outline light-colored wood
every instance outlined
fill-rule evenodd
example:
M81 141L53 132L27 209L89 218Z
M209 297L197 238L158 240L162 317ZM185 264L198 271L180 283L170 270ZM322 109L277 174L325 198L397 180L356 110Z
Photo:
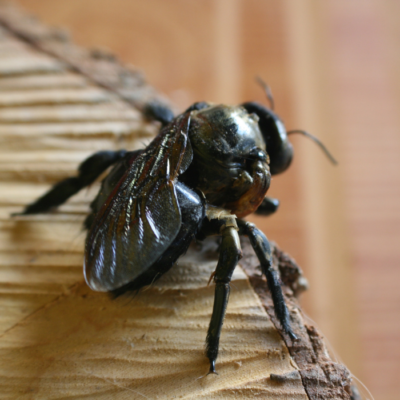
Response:
M400 3L391 1L357 0L353 2L328 2L319 11L326 21L327 39L331 45L332 99L337 115L337 125L342 145L346 206L352 253L357 280L356 287L359 314L358 318L365 358L364 365L365 380L376 399L395 400L399 398L400 384L398 377L400 370L400 295L396 284L400 279L400 156L399 114L400 104L400 82L399 78L400 62L398 49L400 45Z
M308 399L296 366L285 344L240 267L235 271L232 282L232 292L223 331L218 362L218 375L207 375L208 361L204 355L204 342L213 304L214 288L207 283L217 263L216 242L208 242L209 251L192 248L166 276L136 297L113 300L106 294L91 292L83 280L82 263L85 236L81 227L98 185L83 191L53 214L10 218L10 213L19 211L47 189L53 181L74 174L78 164L92 151L107 143L107 148L135 147L157 130L156 124L146 124L138 113L102 89L94 88L88 81L74 79L67 85L73 75L63 67L49 80L41 79L43 86L33 84L40 71L29 69L29 56L36 57L36 51L24 47L26 63L0 79L2 106L0 112L0 399L37 399L82 398L105 399L238 398L277 398ZM269 379L271 373L290 377L283 384ZM8 40L7 32L2 32L0 43ZM28 82L29 92L23 89L24 82Z
M283 117L288 128L308 128L297 125L293 115L293 103L288 64L286 27L283 19L285 10L281 2L250 0L243 1L205 0L200 2L151 0L146 1L128 0L69 0L65 2L55 2L51 0L22 0L22 4L53 26L65 26L70 30L75 41L88 47L102 47L111 49L124 60L143 70L149 81L169 97L182 111L194 102L203 100L233 104L251 100L267 103L265 95L253 79L259 74L271 85L275 99L277 113ZM296 155L292 167L284 174L273 179L269 194L282 200L279 212L269 218L251 217L269 237L289 252L307 272L307 258L305 248L306 221L302 212L300 197L302 180L301 173L301 158ZM296 149L301 138L294 138ZM321 155L314 149L316 158ZM304 297L306 305L308 293Z
M51 73L43 75L35 75L10 77L6 79L2 79L0 82L0 90L29 90L33 88L37 89L44 88L58 87L60 88L83 87L87 84L85 78L79 75L64 73L60 76L59 74L49 74Z
M55 258L47 261L39 258L31 262L30 274L24 276L28 282L21 281L22 270L17 265L18 283L10 288L8 296L20 298L20 306L30 305L22 316L20 309L11 309L8 316L10 327L2 334L1 358L2 390L12 398L56 398L62 397L77 398L172 398L176 396L187 398L252 398L256 395L307 399L300 378L285 385L277 385L267 379L270 373L285 374L294 370L290 356L243 273L238 270L233 279L233 290L222 337L217 376L207 375L208 363L203 354L203 343L208 324L213 297L213 287L207 287L208 277L214 269L216 260L210 259L199 272L199 251L194 251L182 259L175 271L133 300L121 299L113 302L106 294L92 293L80 277L72 275L56 283L48 283L53 275L60 276L60 268L71 270L72 259L62 257L63 266L57 266ZM42 270L42 279L38 283L38 274L31 269ZM73 268L81 270L80 262ZM12 319L20 321L11 325ZM34 295L36 302L30 300ZM259 336L261 329L265 334ZM36 278L32 283L32 274ZM71 286L73 280L78 283Z
M334 171L345 185L342 199L338 199L339 192L332 195L334 226L347 221L347 235L350 251L351 264L355 274L358 331L360 336L356 343L338 338L352 323L338 315L339 305L328 300L334 292L351 305L351 297L336 278L329 280L331 272L322 269L320 278L319 268L308 268L310 251L309 217L313 218L314 210L306 204L321 193L321 186L315 185L312 191L304 184L305 156L317 162L323 177L330 177L331 171L319 151L304 139L293 137L296 153L291 169L285 174L274 179L269 193L281 199L280 211L270 219L254 219L267 235L295 257L313 284L303 299L309 314L320 326L325 316L329 316L328 324L323 323L323 332L333 343L334 350L347 361L370 388L376 398L387 400L397 399L400 389L399 382L399 310L396 283L399 279L398 212L398 144L399 60L398 3L390 0L327 0L323 2L304 2L300 16L306 14L310 30L316 33L309 46L319 45L310 52L314 54L313 62L308 53L298 50L298 58L293 60L289 43L300 34L297 27L305 20L293 15L293 3L286 9L284 2L250 0L235 2L233 14L223 12L223 7L215 1L189 2L185 0L137 0L70 0L63 2L51 0L20 0L28 10L38 15L49 24L69 27L78 42L87 46L103 46L111 48L126 61L141 67L152 83L170 96L182 109L192 102L202 100L222 101L227 86L232 96L240 96L228 102L254 100L265 102L264 94L253 82L255 75L261 75L272 87L278 114L283 117L288 128L304 128L321 137L328 126L333 135L323 139L341 163ZM94 140L85 136L64 138L58 137L34 138L26 145L30 150L44 147L90 152L115 146L111 134ZM56 78L58 74L49 71L19 86L20 90L52 87L46 82ZM9 57L26 47L14 41L0 46L0 54ZM361 369L357 371L358 360L345 353L348 343L352 346L362 345ZM322 81L303 66L308 63L327 77L330 83ZM304 106L311 111L310 121L318 122L318 129L302 121ZM231 24L234 20L237 27L231 37L226 33L216 49L216 32L232 32ZM227 69L230 63L239 63L226 76L218 66L222 58ZM16 91L18 81L29 78L23 75L8 78ZM337 199L344 202L344 212L337 213L335 205ZM64 171L53 175L52 180L74 168L71 161ZM59 87L83 87L78 83L70 86L59 79ZM8 145L8 150L19 148L17 141ZM317 289L321 288L317 302L313 300ZM333 113L325 121L328 108ZM32 172L27 180L39 176ZM216 16L217 6L222 11Z
M358 339L354 293L355 277L351 266L350 245L345 217L344 190L340 172L341 164L335 168L323 158L307 140L297 143L298 156L303 160L301 167L304 172L302 179L302 190L300 196L306 219L305 244L307 251L307 266L309 273L310 286L314 289L310 292L311 300L311 309L320 327L334 347L340 349L340 356L352 371L360 371L360 351ZM294 6L289 0L286 4L286 26L288 34L288 59L297 67L291 69L289 77L295 105L296 119L299 126L307 126L307 130L317 134L319 139L335 154L339 154L338 130L337 119L333 109L332 98L323 94L330 93L332 83L326 45L323 16L319 12L319 5L311 0Z

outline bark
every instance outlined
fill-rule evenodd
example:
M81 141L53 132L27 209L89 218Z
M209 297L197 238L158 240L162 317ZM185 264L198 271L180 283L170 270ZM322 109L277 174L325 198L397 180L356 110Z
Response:
M332 361L316 328L304 322L296 296L305 288L305 281L300 270L289 257L275 248L275 263L280 271L294 329L300 340L293 343L282 333L274 315L272 303L265 281L257 270L257 261L247 242L243 242L244 256L241 263L249 278L238 267L233 277L230 302L223 330L217 367L219 375L207 375L208 361L204 355L203 345L212 308L213 287L206 285L218 259L216 242L210 239L200 246L193 245L168 274L134 298L113 300L103 293L90 292L83 281L82 266L84 235L80 234L82 222L98 185L76 196L57 211L46 215L15 218L8 217L42 194L52 182L74 174L78 163L97 149L139 148L157 132L158 126L145 120L140 111L148 101L167 101L145 82L141 73L123 66L108 52L82 49L74 45L62 30L49 28L14 8L0 3L0 10L0 168L0 390L4 398L116 398L252 398L257 395L267 399L350 399L351 379L345 367Z

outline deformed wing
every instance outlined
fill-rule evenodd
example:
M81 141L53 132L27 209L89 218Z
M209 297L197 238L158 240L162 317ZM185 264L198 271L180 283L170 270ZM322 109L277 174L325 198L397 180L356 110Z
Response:
M175 178L189 166L192 159L192 151L188 137L190 114L186 113L161 130L159 134L139 156L134 159L96 216L87 237L86 242L84 272L87 283L93 290L102 291L114 290L133 280L151 266L163 253L174 240L181 226L181 214L175 190Z

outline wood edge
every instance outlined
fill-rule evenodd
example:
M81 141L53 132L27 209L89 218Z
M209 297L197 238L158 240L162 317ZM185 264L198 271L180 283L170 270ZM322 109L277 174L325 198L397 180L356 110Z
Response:
M318 329L306 321L298 300L298 295L305 289L307 284L301 270L290 256L281 250L274 244L274 265L280 271L285 299L289 309L293 331L299 339L293 342L282 329L275 315L273 303L266 280L262 276L258 267L259 263L248 241L244 239L242 245L244 257L241 261L241 265L249 279L251 285L280 335L285 343L291 356L298 366L304 388L310 400L338 399L361 400L358 390L352 381L351 374L345 366L332 360L321 334ZM284 381L291 377L270 377L276 380L280 379Z
M35 17L27 13L15 4L6 2L0 1L0 25L17 38L37 50L59 60L71 70L85 77L93 84L111 92L128 104L143 112L147 104L156 103L172 108L171 104L168 99L157 91L145 81L144 73L137 68L121 63L115 55L107 49L99 48L85 49L73 43L66 29L58 27L48 27Z
M299 372L305 389L308 396L311 400L336 398L341 399L358 399L354 395L350 374L346 367L333 361L330 357L322 338L317 329L304 321L300 306L295 295L297 285L302 274L298 266L284 253L275 247L274 254L284 282L284 293L290 312L294 332L300 339L293 343L282 330L275 316L272 300L267 287L266 281L261 278L256 268L257 262L249 244L245 242L243 248L245 256L241 264L248 277L253 288L272 321L275 327L282 337L292 357L300 368ZM0 2L0 24L10 33L34 48L63 62L70 69L86 77L94 84L114 93L123 100L142 111L145 104L153 101L169 103L149 85L145 83L143 75L138 71L122 65L112 53L99 49L85 50L73 44L62 29L47 27L36 19L22 12L12 4ZM271 375L271 379L277 382L284 382L289 376Z

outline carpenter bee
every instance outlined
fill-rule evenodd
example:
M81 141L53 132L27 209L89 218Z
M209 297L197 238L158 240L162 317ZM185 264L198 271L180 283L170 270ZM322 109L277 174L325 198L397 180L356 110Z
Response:
M160 132L145 149L134 151L101 151L86 159L79 167L78 176L68 178L56 184L45 195L26 207L22 214L42 213L60 205L77 192L92 183L111 165L111 171L103 181L99 192L91 205L91 212L83 223L88 231L85 245L84 268L85 279L90 288L97 291L108 291L117 296L150 284L170 269L181 255L185 253L193 239L201 240L211 235L221 235L219 260L212 278L215 283L215 299L206 341L206 355L211 363L209 372L214 373L220 337L229 295L231 276L242 254L238 235L248 236L266 277L273 301L276 315L283 329L293 341L297 339L291 328L289 313L284 300L278 273L272 266L271 248L267 238L255 225L241 219L254 211L266 215L276 211L280 202L266 196L272 175L285 171L292 161L293 149L282 121L272 110L256 102L247 102L239 106L217 105L198 101L176 118L166 106L150 105L146 108L146 115L161 122Z

